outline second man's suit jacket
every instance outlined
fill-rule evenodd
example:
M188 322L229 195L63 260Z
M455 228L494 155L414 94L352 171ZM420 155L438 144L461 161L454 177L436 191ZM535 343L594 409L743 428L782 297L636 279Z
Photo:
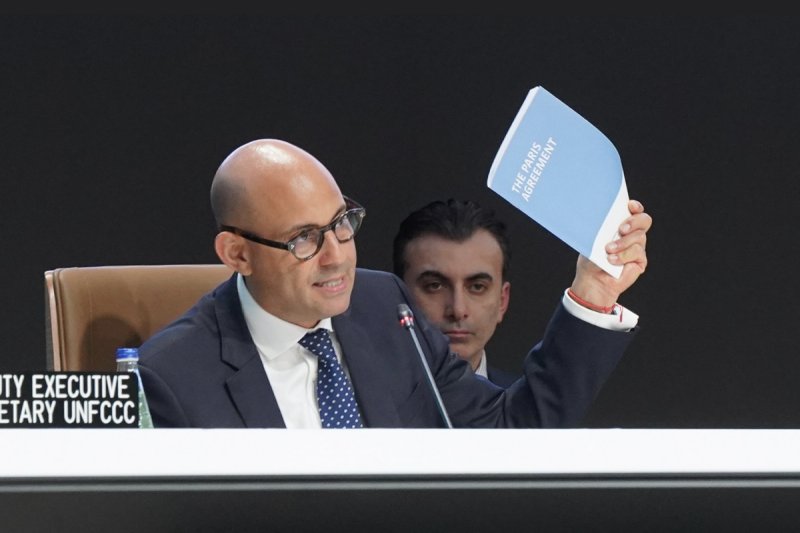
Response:
M492 383L505 388L510 386L519 378L519 374L515 374L499 368L487 364L487 377Z
M619 332L599 328L573 317L559 303L542 339L524 359L524 376L505 390L474 374L467 363L449 351L448 339L416 309L402 280L390 273L357 268L349 310L331 320L341 347L366 427L445 427L410 333L399 324L397 306L403 302L414 310L417 336L454 427L572 427L577 424L620 359L635 332ZM245 322L238 295L235 275L202 298L192 309L144 343L140 349L140 371L153 419L156 427L253 428L286 427L261 360Z

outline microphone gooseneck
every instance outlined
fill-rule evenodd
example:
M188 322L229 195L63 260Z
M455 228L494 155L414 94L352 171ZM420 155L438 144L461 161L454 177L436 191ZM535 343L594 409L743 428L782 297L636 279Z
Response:
M398 318L401 326L408 330L414 342L418 354L427 378L428 384L436 399L437 407L442 418L448 428L452 429L453 427L446 410L437 386L436 385L427 361L422 350L414 328L415 323L413 313L407 304L402 303L397 305Z

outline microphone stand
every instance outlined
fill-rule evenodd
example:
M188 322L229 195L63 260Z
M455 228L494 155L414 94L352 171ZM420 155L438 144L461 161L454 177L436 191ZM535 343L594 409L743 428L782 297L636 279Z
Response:
M434 379L415 332L414 325L414 315L408 305L404 304L398 304L398 315L401 325L405 327L409 332L413 340L426 375L429 386L435 397L438 409L441 416L446 425L449 430L453 428L437 386Z

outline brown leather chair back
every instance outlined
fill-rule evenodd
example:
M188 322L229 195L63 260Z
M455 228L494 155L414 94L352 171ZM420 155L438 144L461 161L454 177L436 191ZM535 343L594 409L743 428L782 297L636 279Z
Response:
M223 264L201 265L169 265L113 266L59 268L45 272L45 291L47 362L48 370L65 371L114 371L116 367L115 356L116 348L124 346L137 347L163 327L186 311L203 295L231 276L233 271Z

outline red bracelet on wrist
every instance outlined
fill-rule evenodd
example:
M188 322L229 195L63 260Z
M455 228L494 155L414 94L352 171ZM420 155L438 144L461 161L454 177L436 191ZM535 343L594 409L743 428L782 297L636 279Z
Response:
M607 307L597 305L589 302L577 296L574 292L570 287L567 292L568 296L576 302L582 306L594 311L605 314L610 314L614 311L615 304Z

